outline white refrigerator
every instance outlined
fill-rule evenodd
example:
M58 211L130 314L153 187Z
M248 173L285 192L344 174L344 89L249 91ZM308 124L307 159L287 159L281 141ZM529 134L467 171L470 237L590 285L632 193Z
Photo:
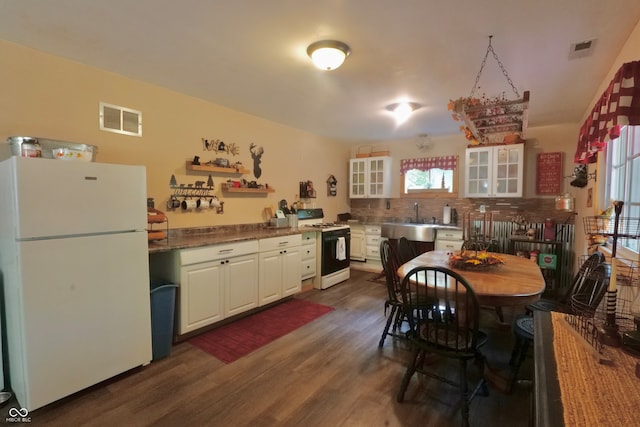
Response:
M9 378L5 378L21 406L31 411L135 367L149 363L152 357L146 209L146 172L145 167L49 159L13 157L0 163L0 270L5 302L7 355L9 366Z

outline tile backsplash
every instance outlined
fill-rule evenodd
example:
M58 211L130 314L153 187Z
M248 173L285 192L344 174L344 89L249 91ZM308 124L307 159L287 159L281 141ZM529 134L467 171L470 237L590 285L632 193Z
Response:
M555 210L555 200L551 198L496 198L480 199L458 198L394 198L392 199L351 199L351 213L354 219L358 219L364 222L407 222L415 220L416 216L413 204L418 203L418 209L419 219L428 223L435 219L437 223L442 223L444 206L448 204L451 208L456 210L458 218L458 225L461 224L463 212L471 212L471 219L481 219L483 215L481 211L482 204L486 213L492 212L494 221L509 221L517 215L522 215L528 223L543 223L546 218L551 218L556 223L564 223L573 224L576 216L571 212Z

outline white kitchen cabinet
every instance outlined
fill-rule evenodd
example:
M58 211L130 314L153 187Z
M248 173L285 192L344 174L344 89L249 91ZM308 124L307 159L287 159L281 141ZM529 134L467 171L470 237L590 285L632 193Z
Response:
M301 234L263 239L259 240L259 306L265 305L301 291Z
M350 160L350 169L349 198L386 198L390 197L391 191L391 157L386 156L378 157L358 158Z
M434 246L434 250L455 251L461 249L464 242L462 230L452 229L437 229L436 233L436 237Z
M366 258L367 262L381 263L380 254L380 244L383 238L381 236L381 225L365 225Z
M222 271L224 267L220 262L212 261L183 267L181 271L179 293L179 333L184 334L224 319L224 288Z
M303 280L315 277L317 273L317 249L316 245L317 239L317 232L306 232L302 234L301 257L301 279Z
M524 144L513 144L496 146L467 148L465 167L466 172L465 185L465 197L521 197L523 192Z
M156 280L168 281L178 284L178 335L194 331L229 317L251 309L258 306L258 241L253 241L216 245L160 253L150 256L151 277Z
M366 247L365 230L364 226L357 224L353 224L350 226L351 230L350 251L350 260L365 261L366 257Z
M223 275L225 302L224 307L225 317L233 316L257 307L258 303L258 254L254 254L232 257L225 260Z

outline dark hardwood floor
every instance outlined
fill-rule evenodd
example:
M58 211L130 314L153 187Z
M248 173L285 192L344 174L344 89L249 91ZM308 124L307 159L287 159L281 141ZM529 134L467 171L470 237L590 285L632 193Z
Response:
M396 403L396 395L410 352L409 346L404 340L388 337L383 348L378 348L378 341L385 321L383 307L386 291L384 285L370 281L373 273L352 270L352 279L324 291L309 290L295 297L333 306L335 310L243 358L227 365L187 342L175 344L169 357L125 374L30 413L31 425L66 426L263 426L459 426L459 413L454 406L456 391L450 387L425 378L413 377L404 403ZM530 386L519 383L510 395L491 387L489 397L477 396L471 405L472 426L527 426L530 408ZM498 324L494 311L483 312L484 329L490 334L490 343L485 351L493 368L506 376L509 358L514 339L508 326ZM17 402L11 401L1 408L0 419L4 422L9 410ZM531 357L519 376L532 378Z

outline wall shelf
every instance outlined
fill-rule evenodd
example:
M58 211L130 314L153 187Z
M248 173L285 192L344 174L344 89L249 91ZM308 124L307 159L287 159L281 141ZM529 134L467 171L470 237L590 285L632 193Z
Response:
M252 172L246 169L231 167L224 167L209 165L195 165L190 161L186 161L186 169L188 170L206 172L210 172L230 174L247 174Z
M223 192L234 193L270 193L275 192L275 189L271 187L263 188L258 188L236 187L231 187L225 183L221 183L221 189Z

